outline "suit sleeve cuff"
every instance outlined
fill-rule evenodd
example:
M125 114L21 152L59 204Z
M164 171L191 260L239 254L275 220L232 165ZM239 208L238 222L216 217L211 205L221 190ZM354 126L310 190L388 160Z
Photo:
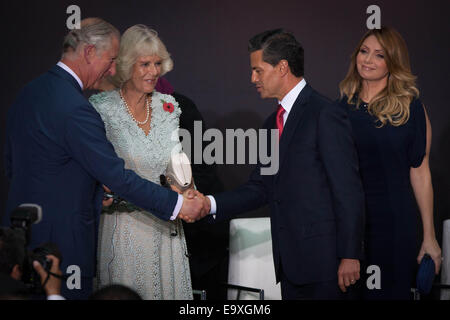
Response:
M183 196L179 194L178 195L178 199L175 208L171 217L170 220L175 220L177 217L181 209L183 202Z

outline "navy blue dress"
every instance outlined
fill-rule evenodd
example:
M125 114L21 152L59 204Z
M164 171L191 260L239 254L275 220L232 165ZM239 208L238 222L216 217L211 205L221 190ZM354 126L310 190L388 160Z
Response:
M348 110L359 158L360 172L365 194L366 206L365 259L361 273L364 299L410 299L417 266L416 258L418 254L417 241L417 231L418 213L410 181L410 167L420 167L426 152L426 126L425 113L420 99L414 99L410 105L410 118L406 124L396 127L388 124L380 128L376 117L370 115L365 104L361 104L357 109L355 105L348 105L346 96L339 103ZM371 265L376 265L380 267L381 275L381 289L368 289L366 285L366 278L372 274L366 275L366 268Z

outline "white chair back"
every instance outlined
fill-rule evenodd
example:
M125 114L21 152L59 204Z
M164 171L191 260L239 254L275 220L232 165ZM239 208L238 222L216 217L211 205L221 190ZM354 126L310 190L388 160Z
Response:
M275 275L272 251L272 242L271 235L270 218L238 218L230 221L230 243L229 247L230 255L229 264L228 283L248 287L264 289L264 300L281 300L281 292L280 285L275 283ZM259 299L258 293L252 292L242 291L240 297L243 300L253 300ZM228 289L228 299L232 300L236 299L237 293L236 289Z

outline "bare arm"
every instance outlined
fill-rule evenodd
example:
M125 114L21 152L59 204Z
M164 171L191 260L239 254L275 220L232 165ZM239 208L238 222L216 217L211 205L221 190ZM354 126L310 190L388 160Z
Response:
M410 177L411 183L421 216L423 228L423 240L420 252L417 258L419 264L423 256L426 252L431 256L435 264L437 274L439 271L441 263L441 250L436 239L434 226L433 213L433 190L429 165L429 158L432 136L431 125L425 110L426 126L426 153L422 163L419 167L410 169Z

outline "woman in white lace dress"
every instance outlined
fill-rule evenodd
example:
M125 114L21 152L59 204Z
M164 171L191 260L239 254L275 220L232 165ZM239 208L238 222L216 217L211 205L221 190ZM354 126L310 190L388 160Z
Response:
M92 96L89 100L104 120L107 137L113 145L117 154L125 161L126 167L133 170L142 177L159 184L160 175L164 173L172 151L180 146L177 133L181 111L173 96L162 94L154 90L158 78L172 69L173 63L164 45L158 37L156 32L142 25L137 25L128 29L122 36L119 54L117 60L117 73L113 79L118 85L117 89ZM184 233L181 222L177 219L173 221L164 221L147 212L128 203L111 206L101 217L100 224L98 255L98 288L114 283L125 285L135 290L145 299L192 299L191 280Z

